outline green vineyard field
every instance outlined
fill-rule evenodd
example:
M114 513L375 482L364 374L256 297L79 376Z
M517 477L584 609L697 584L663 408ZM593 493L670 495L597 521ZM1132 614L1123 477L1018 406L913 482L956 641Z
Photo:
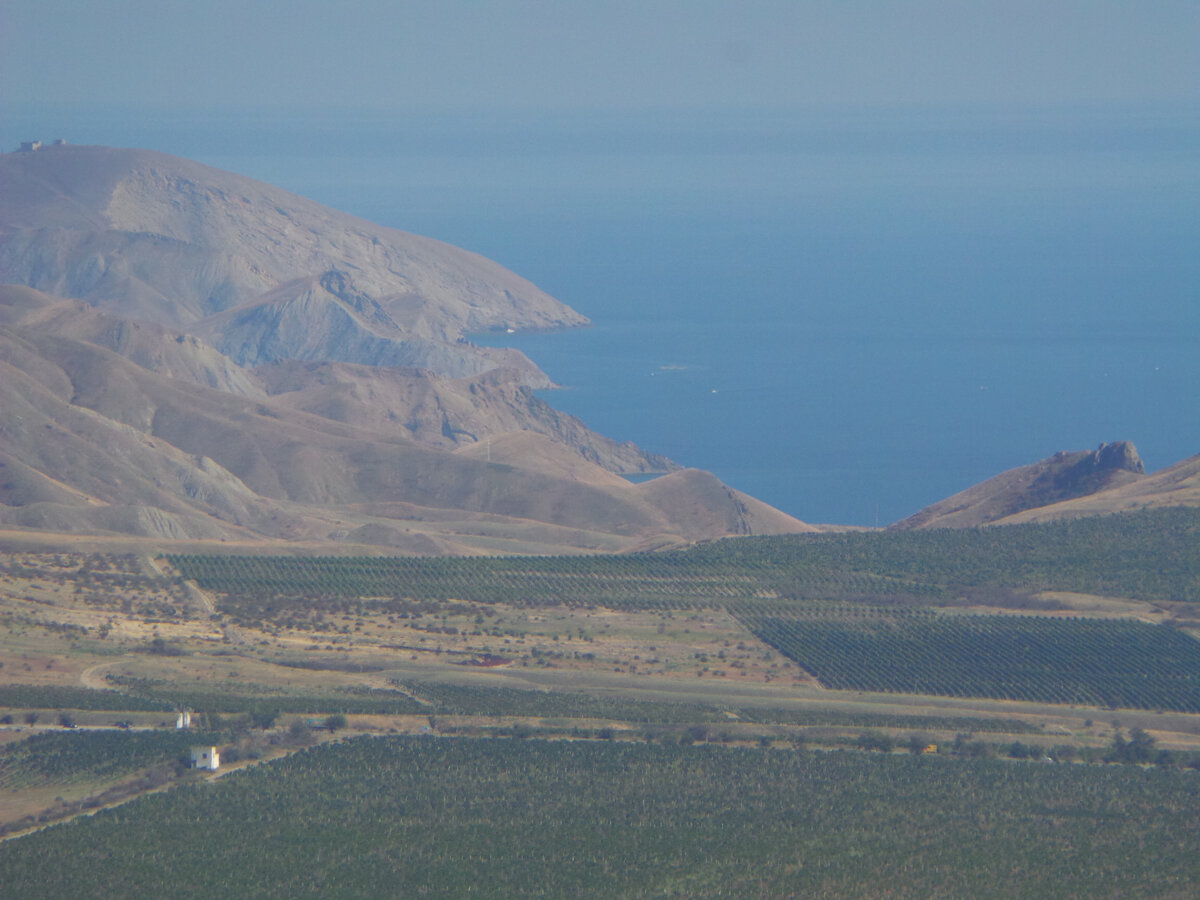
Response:
M1047 524L961 530L828 534L728 539L677 552L623 556L468 558L326 557L313 558L174 555L168 559L187 578L224 595L223 611L246 620L273 619L294 608L301 597L305 609L345 610L352 605L455 599L479 603L501 602L521 606L602 606L617 609L671 609L776 599L933 603L949 601L974 589L1002 589L1008 591L1067 590L1156 601L1200 602L1200 510L1170 509Z
M599 742L384 738L362 738L309 750L207 783L161 793L0 845L0 879L6 895L31 900L121 896L192 897L574 896L926 898L1183 897L1200 879L1200 779L1189 773L1124 766L1046 765L899 755Z
M945 614L931 611L809 607L786 616L740 613L741 620L755 635L813 674L826 686L835 689L914 693L1200 712L1200 642L1178 630L1129 620Z
M172 704L166 700L132 695L112 690L97 690L80 687L27 684L0 685L0 708L47 709L105 711L166 711L172 709Z

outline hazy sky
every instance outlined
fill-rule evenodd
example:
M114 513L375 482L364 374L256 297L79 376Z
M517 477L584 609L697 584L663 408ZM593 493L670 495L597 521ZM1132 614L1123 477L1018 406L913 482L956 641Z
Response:
M1047 103L1200 99L1200 0L895 0L634 0L184 0L0 0L0 102L23 104L62 101L145 104L347 105L380 107L465 106L606 108L751 104L878 104L944 102Z

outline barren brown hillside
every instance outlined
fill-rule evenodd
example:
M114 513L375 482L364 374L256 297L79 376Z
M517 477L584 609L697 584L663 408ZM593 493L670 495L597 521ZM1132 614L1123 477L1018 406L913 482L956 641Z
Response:
M1200 506L1200 456L1192 457L1148 475L1133 444L1121 441L1102 445L1095 451L1061 452L1036 464L1012 469L928 507L892 526L897 529L970 527L1052 521L1171 506Z
M1125 440L1102 445L1095 451L1061 452L1037 463L1009 470L928 507L892 526L896 528L971 527L1003 521L1022 512L1082 497L1098 494L1112 488L1136 482L1144 477L1144 467L1132 443Z
M587 320L512 273L467 251L365 222L257 182L159 153L93 147L57 147L0 156L0 280L0 328L0 525L32 533L145 537L157 541L289 542L297 546L371 547L396 552L560 552L628 550L738 534L804 530L802 523L733 491L706 473L682 473L648 485L633 485L621 475L673 472L678 464L596 434L532 394L549 380L520 352L475 347L464 334L486 328L544 328L584 324Z
M201 334L238 363L294 358L419 365L456 376L477 374L499 363L525 367L535 379L536 368L512 351L494 351L461 342L464 334L496 328L551 328L586 324L587 319L492 261L441 242L378 226L260 182L153 151L57 145L33 153L0 153L0 281L24 284L61 297L79 298L109 313L184 329L205 320Z
M1021 512L1005 518L1003 524L1033 521L1047 521L1064 518L1074 518L1140 509L1174 506L1200 506L1200 454L1139 479L1087 496Z

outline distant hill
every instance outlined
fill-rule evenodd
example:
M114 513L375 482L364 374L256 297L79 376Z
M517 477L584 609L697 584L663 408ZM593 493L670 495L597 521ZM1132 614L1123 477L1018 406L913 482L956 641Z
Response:
M466 335L488 329L586 325L586 319L490 260L445 244L374 225L251 180L150 151L84 147L54 147L0 157L0 330L0 528L172 541L277 542L309 546L333 542L415 553L616 551L673 545L729 535L810 530L805 524L660 456L602 437L532 394L550 380L519 352L476 347ZM635 486L623 474L675 473Z
M378 226L260 182L153 151L65 145L0 156L0 281L27 285L57 296L83 299L98 310L196 333L240 364L299 359L418 366L456 377L480 373L501 364L522 370L542 386L547 379L518 352L477 347L463 341L464 335L495 329L557 328L587 324L587 319L490 260L438 241Z
M1096 451L1061 452L1034 464L1009 470L926 508L890 527L897 529L959 527L1054 520L1165 506L1200 506L1200 456L1193 457L1148 476L1135 446L1126 440L1101 445Z
M1138 479L1133 479L1096 493L1017 513L1005 519L1005 523L1048 521L1136 510L1176 506L1200 506L1200 454Z

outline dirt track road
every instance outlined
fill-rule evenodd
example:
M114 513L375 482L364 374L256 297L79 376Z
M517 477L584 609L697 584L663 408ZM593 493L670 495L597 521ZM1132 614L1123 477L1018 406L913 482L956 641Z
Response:
M125 661L123 659L95 664L81 671L79 675L80 684L84 687L96 690L105 690L110 688L105 676L101 674L102 670L120 665Z

